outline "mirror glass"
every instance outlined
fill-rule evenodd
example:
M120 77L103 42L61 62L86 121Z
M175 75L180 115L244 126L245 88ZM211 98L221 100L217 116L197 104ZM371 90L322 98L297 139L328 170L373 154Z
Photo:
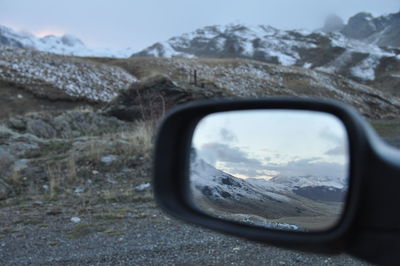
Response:
M349 165L349 153L347 132L343 122L332 114L314 111L266 109L222 112L211 114L203 118L196 127L193 135L190 159L189 183L191 198L195 206L203 212L215 217L280 230L303 231L321 231L329 229L339 221L344 210L348 187Z

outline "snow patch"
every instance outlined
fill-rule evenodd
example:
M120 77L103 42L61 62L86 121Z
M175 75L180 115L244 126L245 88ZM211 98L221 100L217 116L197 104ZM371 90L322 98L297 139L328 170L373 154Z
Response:
M369 56L369 57L365 59L355 67L351 68L351 71L352 75L366 81L370 81L375 79L375 70L378 65L380 61L380 58L376 56Z
M146 183L139 185L135 187L135 190L138 191L143 191L148 189L149 187L150 189L150 183Z
M78 217L73 217L69 220L71 220L71 222L76 223L80 223L81 221L82 220Z
M76 99L84 98L98 102L108 102L116 96L120 90L127 89L131 83L137 81L137 79L122 69L118 67L101 64L93 63L75 58L70 58L27 49L22 49L0 45L0 56L2 59L0 62L0 78L28 85L34 89L40 90L43 83L47 84Z

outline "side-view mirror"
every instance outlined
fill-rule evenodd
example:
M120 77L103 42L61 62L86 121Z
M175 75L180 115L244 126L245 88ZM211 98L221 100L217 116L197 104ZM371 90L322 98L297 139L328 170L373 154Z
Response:
M331 253L345 252L369 261L379 263L391 263L400 248L400 214L393 205L400 200L400 152L384 143L361 116L351 108L333 101L282 98L259 100L232 100L199 102L179 107L166 116L159 130L155 151L154 190L159 205L169 214L186 221L222 232L284 247L316 252Z

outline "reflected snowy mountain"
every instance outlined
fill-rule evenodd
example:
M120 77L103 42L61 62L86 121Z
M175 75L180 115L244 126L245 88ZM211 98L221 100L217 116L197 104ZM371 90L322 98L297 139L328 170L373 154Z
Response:
M346 194L346 187L340 183L326 178L313 178L319 181L318 186L310 186L308 182L300 182L308 177L288 178L276 178L275 180L245 179L238 178L217 169L201 159L194 159L190 167L190 183L194 203L202 210L212 215L237 221L286 230L312 230L318 227L327 227L332 225L340 216ZM319 221L318 225L310 224L307 220L312 218Z

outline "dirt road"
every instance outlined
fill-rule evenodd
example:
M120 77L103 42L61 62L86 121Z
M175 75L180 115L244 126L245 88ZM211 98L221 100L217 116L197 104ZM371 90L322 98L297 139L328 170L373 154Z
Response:
M48 202L41 202L25 203L18 206L2 208L0 215L1 224L0 245L0 265L156 265L313 265L368 265L345 255L331 256L323 256L290 251L247 241L223 235L179 222L166 216L158 209L152 200L134 203L100 204L86 208L86 213L79 213L71 206ZM78 223L71 221L72 216L81 219Z

